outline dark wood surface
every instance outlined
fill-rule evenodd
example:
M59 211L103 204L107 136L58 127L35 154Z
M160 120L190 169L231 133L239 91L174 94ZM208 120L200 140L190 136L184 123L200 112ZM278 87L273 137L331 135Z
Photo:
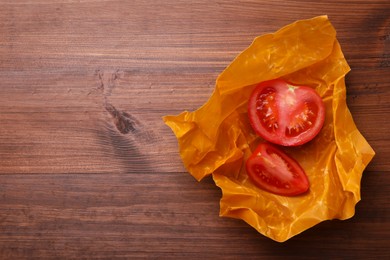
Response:
M38 258L176 258L180 259L229 258L286 259L290 258L359 259L390 258L390 25L390 1L280 1L77 1L53 0L21 1L0 0L0 259ZM347 78L348 104L358 127L377 153L362 178L362 201L358 203L355 216L347 221L326 221L283 243L277 243L261 235L242 221L218 216L221 192L209 177L198 184L185 170L179 157L176 140L169 128L163 124L161 116L196 109L206 101L213 90L216 77L256 36L274 31L296 20L309 18L326 13L335 27L346 58L352 69Z

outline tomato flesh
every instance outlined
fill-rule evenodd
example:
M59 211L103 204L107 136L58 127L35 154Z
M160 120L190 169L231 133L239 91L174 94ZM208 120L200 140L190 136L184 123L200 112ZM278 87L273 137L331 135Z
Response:
M298 162L276 147L267 143L261 143L249 158L246 163L246 169L249 177L255 185L262 189L275 194L287 196L295 196L306 192L309 188L309 181L304 171Z
M294 86L280 79L262 82L255 88L250 97L248 105L248 113L251 125L255 132L266 140L273 143L285 146L295 146L304 144L313 139L320 131L324 123L325 115L325 108L321 98L314 89L304 86Z

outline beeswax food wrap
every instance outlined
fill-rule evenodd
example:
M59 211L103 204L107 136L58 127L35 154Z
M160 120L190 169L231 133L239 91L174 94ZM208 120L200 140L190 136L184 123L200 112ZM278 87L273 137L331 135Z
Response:
M220 204L220 216L232 217L242 219L262 234L274 240L282 242L322 221L332 219L347 219L354 215L356 203L360 200L360 182L363 171L374 155L373 150L358 130L346 104L346 95L345 76L350 70L336 38L336 31L326 16L321 16L306 20L300 20L284 27L274 33L260 36L254 39L253 43L233 60L231 64L218 76L213 94L205 104L194 112L185 111L176 116L164 116L164 120L177 137L182 160L189 173L198 180L210 175L223 192ZM323 99L326 109L325 123L320 133L314 140L300 147L282 147L284 151L299 162L304 169L310 181L310 191L304 195L293 197L275 195L260 189L249 180L245 168L246 160L261 140L252 130L247 116L247 102L252 91L258 83L276 78L281 78L295 85L303 85L313 87Z

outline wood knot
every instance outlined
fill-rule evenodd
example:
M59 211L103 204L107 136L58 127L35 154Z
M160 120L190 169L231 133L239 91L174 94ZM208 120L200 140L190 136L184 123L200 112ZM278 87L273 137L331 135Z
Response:
M127 134L131 132L135 132L137 130L136 128L136 124L137 126L138 122L133 116L126 112L121 111L117 109L112 105L110 103L106 103L105 106L106 111L113 117L114 123L119 132L123 134Z

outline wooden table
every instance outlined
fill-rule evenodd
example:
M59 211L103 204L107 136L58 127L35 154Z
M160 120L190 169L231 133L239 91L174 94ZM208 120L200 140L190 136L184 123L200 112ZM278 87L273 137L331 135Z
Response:
M372 258L390 259L390 247L390 4L389 0L367 1L226 1L186 1L22 0L18 1L0 0L0 259L36 258L161 258L196 259L220 257L238 259L253 258L276 259L318 257L333 259ZM283 243L277 243L261 235L242 221L218 216L221 193L210 177L199 183L186 172L179 157L176 139L169 128L163 124L161 116L196 109L204 103L212 93L217 76L256 36L273 31L296 20L309 18L326 13L335 27L346 58L352 69L347 78L348 104L358 127L377 153L362 178L362 201L358 203L355 216L347 221L326 221Z

